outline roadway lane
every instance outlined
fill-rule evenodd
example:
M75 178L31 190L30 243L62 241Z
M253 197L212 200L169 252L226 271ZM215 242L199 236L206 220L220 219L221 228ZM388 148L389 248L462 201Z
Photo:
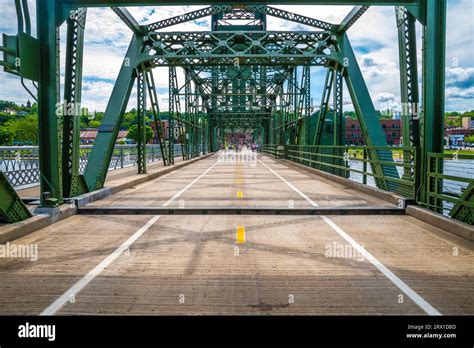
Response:
M20 239L14 243L37 243L40 251L39 261L0 260L1 293L0 314L25 313L38 314L59 299L74 297L51 314L342 314L424 314L426 308L406 295L397 284L358 251L322 216L163 216L159 218L147 216L80 216L72 217ZM106 205L193 206L288 206L305 207L314 205L333 206L388 205L383 202L287 165L265 156L255 163L222 161L216 164L216 155L172 173L94 203ZM473 245L407 216L331 216L330 221L350 236L434 309L444 314L474 314L473 287L474 272L472 268L474 258ZM127 242L131 236L137 237L102 269L84 283L85 275L117 252L117 248ZM68 291L79 282L82 286L79 291Z

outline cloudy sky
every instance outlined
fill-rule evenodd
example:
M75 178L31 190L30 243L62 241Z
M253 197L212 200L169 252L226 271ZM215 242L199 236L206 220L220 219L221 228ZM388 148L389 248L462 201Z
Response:
M373 100L377 108L398 108L400 100L399 91L397 32L395 22L394 7L371 7L348 32L351 41ZM107 8L92 8L88 10L86 29L83 77L83 104L91 110L101 111L105 109L110 94L131 37L131 32L121 21L114 12ZM474 31L474 0L448 0L446 72L446 111L464 111L474 109L474 39L472 35ZM339 23L352 8L347 6L275 6L286 10L334 23ZM132 7L128 9L141 24L145 24L198 9L206 6L177 6L175 7ZM22 105L30 97L20 84L18 77L0 71L0 100L11 100ZM0 33L16 34L16 14L13 0L0 0ZM154 70L155 79L158 83L158 91L161 110L167 110L168 96L168 72L166 67ZM324 68L315 67L311 68L311 95L316 106L320 99L325 73ZM210 18L205 18L164 29L168 31L206 31L210 26ZM268 30L309 30L304 26L268 16ZM417 25L419 70L421 74L421 28ZM61 52L63 69L64 62L65 24L61 29ZM30 11L34 15L36 1L28 0ZM135 107L136 100L134 92L127 108ZM35 36L36 20L32 18L33 33ZM346 105L345 110L352 110L352 105ZM349 103L348 93L345 93L345 100Z

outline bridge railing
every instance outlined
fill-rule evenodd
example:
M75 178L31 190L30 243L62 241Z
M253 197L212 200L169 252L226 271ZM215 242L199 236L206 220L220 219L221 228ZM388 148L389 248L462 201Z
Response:
M415 198L415 186L414 182L416 166L416 149L412 147L388 147L360 146L337 146L327 145L317 146L295 145L262 145L262 152L266 153L273 156L282 158L355 181L372 186L376 186L375 181L378 179L384 180L389 183L389 190L397 193L408 198ZM399 174L398 178L390 176L372 173L371 164L382 165L395 168ZM379 153L384 153L384 160L377 160L373 158L380 158ZM392 157L392 161L386 159L387 154Z
M271 144L263 144L265 145L261 145L260 151L268 154L276 158L280 158L278 157L284 158L285 153L283 145Z
M12 186L18 189L39 184L39 159L37 146L0 146L0 170L5 173ZM130 144L124 145L115 145L109 167L109 171L136 165L137 161L137 150L136 145ZM162 155L158 144L146 144L147 149L146 154L148 164L149 163L161 160ZM81 145L79 152L80 156L79 165L79 173L83 173L87 164L89 156L93 146L91 145ZM181 156L181 144L175 144L175 156Z
M474 155L466 154L462 154L455 152L451 154L428 153L428 193L427 191L428 202L422 204L432 210L473 225L474 221Z

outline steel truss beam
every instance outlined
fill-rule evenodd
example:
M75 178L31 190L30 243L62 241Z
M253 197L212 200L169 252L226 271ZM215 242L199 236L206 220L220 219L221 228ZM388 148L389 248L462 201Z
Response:
M131 41L107 106L103 120L99 128L94 146L89 156L88 162L84 174L84 178L90 191L98 189L103 187L118 133L122 118L129 99L130 94L134 84L140 49L142 46L143 37L134 35Z
M348 15L343 19L338 28L338 31L342 33L346 32L368 9L371 6L354 6L354 7Z
M221 1L215 0L57 0L59 5L68 7L94 7L117 6L164 6L187 5L204 5L221 4ZM356 4L363 5L386 6L392 6L419 5L422 0L296 0L261 0L258 2L262 4L273 5L351 5ZM251 5L255 3L255 0L225 0L226 4L240 5L247 4Z
M238 32L220 31L218 32L156 32L149 35L146 52L141 57L141 62L150 61L153 66L213 66L258 65L275 66L324 65L327 60L340 60L340 56L335 50L336 43L331 32L284 32L256 31Z
M160 150L162 157L163 164L166 166L169 165L169 159L168 150L166 146L165 138L165 133L163 123L160 116L160 112L157 94L156 93L156 88L153 74L150 69L146 69L142 66L145 76L146 81L146 85L148 90L151 107L151 110L153 114L153 118L155 126L155 140L160 146Z
M335 69L328 68L323 89L323 94L321 99L321 103L319 111L318 119L316 123L316 128L313 143L313 145L321 145L321 139L323 131L323 127L329 107L329 102L335 76Z
M209 7L169 18L153 23L143 26L143 30L148 33L157 30L194 20L206 17L227 11L232 10L232 6L226 5L214 5Z
M269 15L274 17L283 19L297 23L309 26L328 31L333 31L338 27L332 24L322 21L301 15L280 9L274 8L269 6L261 5L250 5L246 7L251 10L254 10L263 14Z
M344 78L352 100L366 144L370 146L387 146L387 142L372 101L354 53L346 34L341 34L336 37L338 37L339 47L346 60L344 74ZM399 178L398 174L394 166L380 164L381 161L392 162L393 160L390 152L384 151L370 152L372 163L372 172L383 177L387 176ZM377 187L387 190L390 189L393 184L385 180L377 178L376 181Z
M410 147L419 147L420 143L418 103L419 103L418 84L418 75L417 62L415 20L414 16L409 13L404 7L396 7L395 10L398 29L399 56L400 74L401 98L402 109L401 111L403 139L403 146ZM407 165L404 169L404 178L409 180L413 179L414 173L410 168L413 168L413 158L406 152L404 155L404 160ZM416 179L419 185L419 178Z
M147 170L146 169L146 128L145 130L146 125L145 121L146 117L146 83L145 79L144 72L137 69L136 75L137 77L137 129L137 160L138 174L145 174Z
M168 135L169 145L170 163L174 163L175 124L175 120L177 121L176 124L178 131L178 140L181 145L181 149L183 160L189 159L188 158L186 133L185 129L186 125L182 121L182 111L181 102L179 96L179 90L177 76L176 67L170 67L169 72L169 122Z
M79 165L80 155L79 151L80 139L81 96L82 84L82 72L83 54L84 34L86 19L87 9L83 8L76 11L68 17L67 24L66 60L65 71L64 94L64 100L66 112L63 116L63 129L62 158L63 192L68 197L73 197L87 190L79 174Z
M139 24L136 20L125 7L110 7L128 27L136 34L142 34L143 30Z
M223 140L223 127L250 123L281 142L297 143L304 137L300 129L302 108L309 109L307 81L298 82L297 66L328 66L335 63L344 65L344 70L335 70L334 120L335 128L342 115L342 78L346 81L367 145L384 146L386 141L360 70L345 32L371 5L388 5L405 6L399 21L400 60L402 99L405 103L403 113L412 118L409 133L405 130L404 140L416 145L416 104L418 100L415 57L415 17L423 26L423 105L420 123L420 157L423 161L417 176L418 200L424 203L438 205L426 198L429 183L426 179L428 153L443 151L443 133L446 0L431 1L419 0L388 1L380 0L304 0L295 3L318 4L358 4L338 26L277 9L254 4L251 0L229 0L226 5L214 6L143 27L121 6L217 3L217 1L191 0L164 1L148 0L53 0L38 1L37 12L39 52L39 94L38 98L41 184L41 206L52 207L62 202L63 184L67 191L74 192L75 154L75 120L64 119L64 132L61 118L55 112L59 97L58 27L77 7L110 6L135 33L117 80L83 178L89 191L103 186L123 113L140 66L145 65L148 70L156 66L184 67L187 76L185 84L181 89L170 79L171 94L175 99L175 107L181 96L186 102L183 113L170 116L170 130L174 120L179 123L181 141L189 141L189 146L184 146L183 153L195 154L200 135L207 128L209 141L215 150ZM252 11L261 15L259 25L264 27L266 14L323 29L317 32L273 32L232 30L239 27L230 25L222 31L191 33L174 33L152 32L144 38L143 30L154 30L210 14L215 22L220 17L219 28L225 27L227 18L252 18ZM74 68L74 56L79 57L80 26L69 20L72 35L67 47L65 98L69 101L80 101L80 67ZM375 153L373 172L379 177L397 175L391 166L385 166L382 162L391 160L385 152ZM295 4L294 0L262 1L262 4ZM377 179L377 185L382 188L392 188L383 179ZM285 71L280 79L275 72L272 79L271 69ZM258 66L258 71L247 74L244 69ZM340 132L335 130L334 143L340 142ZM232 69L226 72L219 72L223 67ZM229 119L231 112L239 116ZM254 108L254 102L261 105Z
M0 170L0 219L10 223L22 221L31 216L31 214L15 190L11 185L6 175Z

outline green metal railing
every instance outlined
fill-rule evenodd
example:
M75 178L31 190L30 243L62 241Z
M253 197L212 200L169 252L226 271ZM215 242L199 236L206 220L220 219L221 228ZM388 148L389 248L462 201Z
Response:
M416 150L414 147L382 147L360 146L334 146L330 145L324 146L288 145L262 145L262 152L277 157L282 158L320 170L372 186L376 186L376 180L388 182L388 190L409 198L415 199L415 190ZM399 176L379 175L375 174L371 169L372 165L383 165L390 168L394 168ZM377 161L371 158L376 158L375 154L384 159ZM384 157L379 155L383 153Z
M0 171L4 172L13 187L17 189L39 184L39 155L37 146L0 146ZM126 144L122 145L118 144L114 147L109 166L109 170L114 170L136 165L138 156L136 144ZM92 150L93 145L80 145L79 152L79 173L83 174L89 159L89 156ZM149 163L157 161L161 161L161 152L158 144L146 144L146 162ZM179 157L182 153L181 144L174 144L174 156Z
M453 154L448 154L428 153L428 180L427 203L419 203L430 209L443 214L472 225L474 224L474 155L462 154L455 153Z
M266 144L261 146L261 151L270 155L276 158L284 158L285 156L284 146L282 145L270 144Z

